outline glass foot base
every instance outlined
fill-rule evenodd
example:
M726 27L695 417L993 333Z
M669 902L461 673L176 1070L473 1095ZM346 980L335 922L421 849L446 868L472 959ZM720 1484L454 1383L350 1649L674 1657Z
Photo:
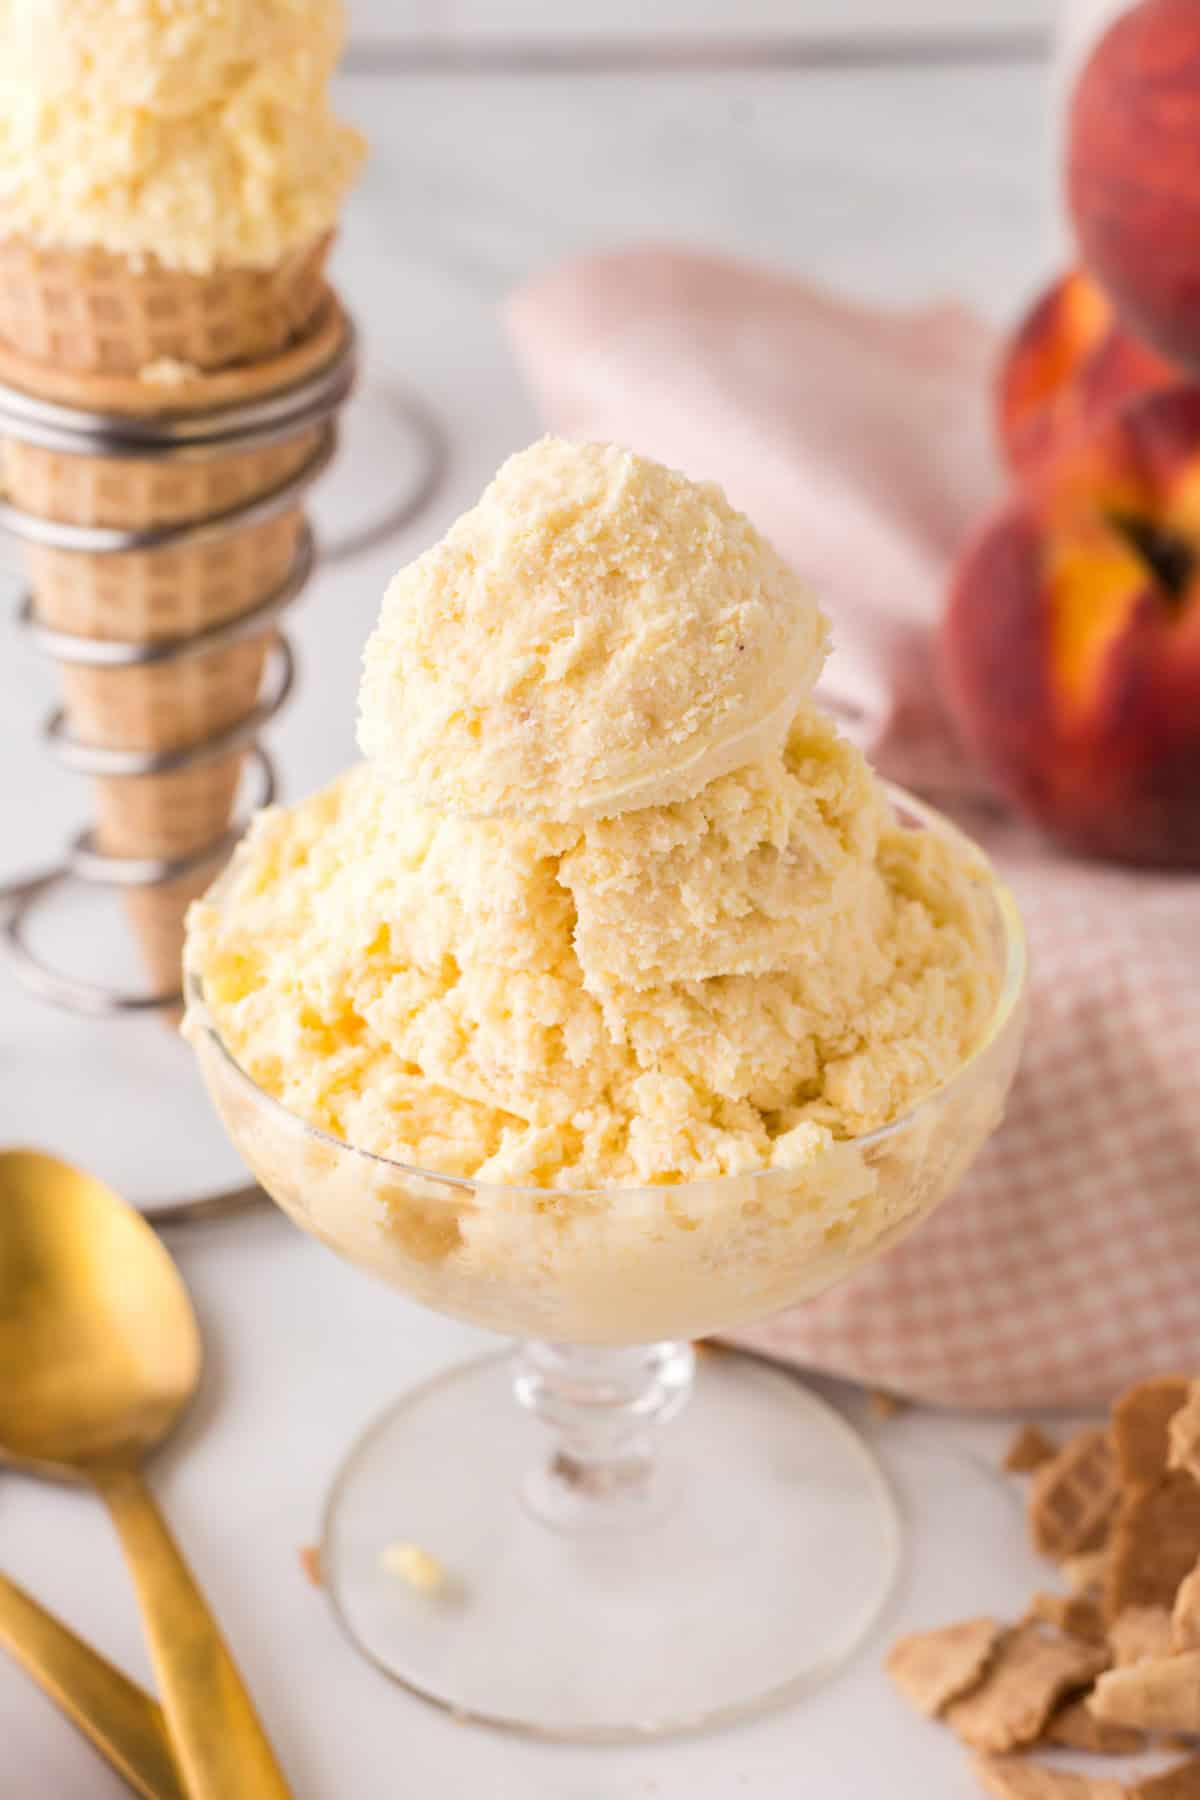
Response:
M338 1616L356 1646L391 1677L459 1714L555 1738L627 1741L721 1722L791 1696L828 1675L864 1636L886 1598L898 1560L898 1520L890 1493L871 1453L839 1415L791 1378L753 1359L721 1351L699 1356L694 1392L682 1415L661 1430L655 1488L639 1520L623 1508L615 1525L596 1519L560 1531L536 1515L537 1473L550 1451L549 1433L513 1403L511 1358L491 1358L455 1369L405 1397L366 1433L343 1468L327 1507L322 1552L324 1574ZM438 1561L445 1577L433 1592L382 1565L383 1552L398 1544L415 1545Z

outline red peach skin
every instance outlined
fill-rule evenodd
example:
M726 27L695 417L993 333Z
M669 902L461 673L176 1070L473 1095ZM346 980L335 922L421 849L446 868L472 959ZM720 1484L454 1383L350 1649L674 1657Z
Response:
M1195 0L1146 0L1116 19L1086 62L1073 96L1068 131L1067 196L1084 262L1112 298L1122 324L1169 356L1192 368L1200 368L1200 7Z
M1111 305L1099 287L1080 269L1063 276L1034 303L1009 340L998 371L995 394L997 435L1008 466L1021 479L1033 478L1092 431L1107 416L1134 395L1183 380L1178 369L1114 323Z
M1200 869L1200 387L1178 387L1132 401L1044 479L994 514L963 554L955 573L942 630L941 662L947 700L965 741L1001 789L1060 843L1077 852L1132 863Z

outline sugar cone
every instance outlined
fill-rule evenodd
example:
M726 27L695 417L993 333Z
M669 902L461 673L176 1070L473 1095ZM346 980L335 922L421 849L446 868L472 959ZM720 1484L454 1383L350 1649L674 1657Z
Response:
M200 542L114 554L26 545L35 619L51 629L80 637L150 644L187 636L239 616L282 584L298 551L303 515L299 504L276 516ZM4 447L8 498L22 510L68 523L141 528L201 520L273 490L310 460L320 443L321 427L312 425L280 444L231 450L195 461L81 456L10 441ZM163 752L200 745L248 714L257 700L273 630L258 635L199 655L148 664L97 666L65 659L59 665L63 707L70 735L87 746ZM95 840L100 851L124 857L179 858L218 844L231 819L245 753L237 751L167 773L94 778ZM216 856L173 882L125 888L122 896L155 992L178 987L185 907L212 881L219 865ZM268 363L187 382L186 409L233 403L291 383L329 359L341 341L345 323L330 298L312 339ZM0 351L0 380L80 409L113 411L115 397L139 403L146 385L116 377L54 373L52 382L40 383L42 372L5 348Z
M298 544L302 513L297 508L261 526L202 547L108 557L44 550L30 558L36 616L46 625L85 636L147 642L181 636L236 616L270 593L285 578ZM256 703L271 634L267 632L223 649L166 663L106 668L65 661L59 665L62 701L69 730L82 744L156 752L195 746L245 716ZM244 757L241 752L161 775L95 777L93 784L96 846L108 854L175 858L188 856L219 840L232 815ZM185 907L216 873L214 864L176 883L126 889L122 897L154 989L168 992L178 984Z
M126 917L138 943L140 958L152 991L157 994L168 994L180 988L187 910L193 901L200 898L213 881L218 865L214 864L197 870L176 880L150 888L129 888L123 896ZM167 1009L166 1022L176 1028L182 1019L183 1005L177 1004Z
M333 234L328 234L266 269L222 269L203 275L166 268L151 256L132 260L95 249L76 250L45 247L19 237L0 238L0 337L24 357L63 370L131 375L163 360L205 370L262 360L308 332L325 294L322 272Z
M255 450L236 451L201 462L172 462L71 454L9 440L4 447L4 482L8 498L21 509L57 520L94 525L140 528L199 520L228 510L280 484L310 457L316 441L313 432L284 443ZM105 558L128 573L129 556ZM104 579L115 585L117 578L111 572Z

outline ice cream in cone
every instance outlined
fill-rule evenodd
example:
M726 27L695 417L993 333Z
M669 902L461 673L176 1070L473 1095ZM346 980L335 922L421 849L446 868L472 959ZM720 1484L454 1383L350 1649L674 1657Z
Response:
M321 275L339 204L362 159L361 140L330 113L325 88L342 43L339 0L135 0L115 9L101 0L14 0L0 9L0 380L44 400L116 418L211 411L290 385L336 355L346 327ZM184 757L178 768L96 776L94 844L108 856L177 860L220 847L234 807L245 747L186 758L254 709L273 633L265 631L199 654L134 663L61 660L65 728L83 746ZM298 554L303 521L299 499L273 516L199 539L115 552L30 543L26 554L36 620L46 628L80 639L159 647L237 618L281 587ZM13 439L5 444L6 497L22 511L68 524L143 530L207 521L281 487L310 462L320 445L320 426L309 425L279 442L227 446L189 459L66 450ZM125 899L155 990L177 987L183 910L214 875L211 859L171 882L126 888Z
M124 374L171 362L212 369L267 356L303 333L321 303L321 269L342 199L363 158L362 139L332 115L325 90L342 45L341 0L127 0L118 9L102 0L10 0L0 11L0 337L29 357L61 367Z

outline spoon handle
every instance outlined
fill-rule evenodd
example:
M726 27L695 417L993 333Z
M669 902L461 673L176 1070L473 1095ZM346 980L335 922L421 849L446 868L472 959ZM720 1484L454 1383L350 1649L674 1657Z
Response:
M0 1574L0 1642L144 1800L185 1800L168 1743L161 1708L140 1688L9 1579Z
M91 1471L95 1486L109 1508L133 1577L164 1713L185 1793L190 1800L289 1800L290 1792L239 1673L205 1601L152 1496L135 1469L98 1468Z

